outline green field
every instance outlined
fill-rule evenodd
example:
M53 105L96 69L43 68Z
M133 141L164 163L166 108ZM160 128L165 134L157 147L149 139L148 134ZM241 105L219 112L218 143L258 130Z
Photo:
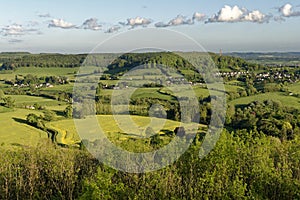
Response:
M296 94L300 94L300 82L299 82L292 84L288 86L289 91L295 93Z
M7 73L0 73L0 80L11 80L15 78L15 75L21 75L25 76L26 75L31 74L35 76L41 77L42 76L61 76L74 77L74 76L77 72L79 68L47 68L29 67L20 67L22 68L18 68L14 71L10 71Z
M279 92L275 92L273 93L268 93L260 94L252 96L239 98L229 102L229 104L238 105L245 105L250 103L254 101L259 101L272 100L281 102L283 106L293 107L299 109L300 109L300 98L295 97L286 95L287 94Z
M156 134L161 134L165 145L167 144L173 139L168 136L164 136L166 132L170 131L174 131L176 127L180 126L180 122L169 120L160 119L156 118L152 119L148 117L135 116L123 115L118 116L119 120L116 121L116 116L108 115L98 115L97 118L99 125L106 136L109 140L117 145L130 151L134 151L138 152L151 150L150 146L145 146L145 142L149 141L149 138L141 139L147 127L150 126ZM101 138L100 135L98 125L96 124L85 123L85 121L77 122L82 124L81 130L86 130L86 132L79 136L75 127L75 123L72 119L70 120L64 120L53 122L48 123L46 127L52 128L58 131L57 141L58 143L71 145L79 142L83 139L87 139L91 141ZM201 130L205 130L207 126L203 125L197 125ZM128 120L129 118L136 125L134 126L129 125ZM150 120L155 120L154 122Z
M66 143L66 144L79 141L80 137L77 134L74 121L73 119L69 120L64 120L51 122L47 125L57 130L61 133L58 137L58 141L62 143ZM98 115L97 118L100 126L105 133L109 135L114 134L120 133L124 133L124 130L121 130L116 121L112 115ZM124 120L122 120L124 124L128 119L132 119L133 121L139 128L138 130L133 127L127 127L127 132L138 135L148 126L152 119L148 117L136 116L131 116L125 115L120 117ZM181 123L176 121L168 120L165 121L161 119L157 119L156 123L152 127L154 131L158 132L163 129L170 130L174 130ZM86 124L87 135L81 135L81 138L88 138L92 140L97 138L97 133L93 139L93 136L88 134L90 133L94 135L97 131L92 129L93 125ZM164 124L163 127L160 127L161 124ZM69 136L65 138L66 134Z
M25 123L26 117L29 113L35 113L39 115L42 113L40 112L30 110L20 109L16 109L12 112L10 112L0 113L0 145L18 145L33 146L37 144L40 140L40 139L47 138L47 134L44 132L30 126ZM1 109L3 107L0 107L0 111Z
M53 87L43 88L40 90L41 92L44 91L58 92L69 92L67 93L71 92L70 93L74 90L73 89L74 84L70 83L72 84L57 85Z
M27 105L34 105L36 103L42 106L57 106L66 104L64 102L60 102L52 99L41 97L32 96L24 95L6 95L8 96L15 100L15 103L17 107L23 107Z

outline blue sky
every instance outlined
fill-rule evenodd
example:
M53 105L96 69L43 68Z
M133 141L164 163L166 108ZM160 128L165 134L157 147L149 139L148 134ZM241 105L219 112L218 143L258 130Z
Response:
M2 2L0 16L0 51L60 52L69 53L90 52L96 45L113 36L130 30L151 28L160 29L168 29L180 32L194 39L208 51L217 51L221 49L226 52L237 51L300 51L300 8L297 0L281 1L242 0L238 1L229 0L225 1L215 0L208 1L200 0L171 1L153 0L113 0L101 1L67 0L63 1L53 0L29 0L23 1L11 0ZM190 47L173 44L172 50L188 51ZM125 42L111 47L109 51L117 51L122 46L130 45ZM147 39L151 41L150 33ZM168 41L162 39L162 43Z

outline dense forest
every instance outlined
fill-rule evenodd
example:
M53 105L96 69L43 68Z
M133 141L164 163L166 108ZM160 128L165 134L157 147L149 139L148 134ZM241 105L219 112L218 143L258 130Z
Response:
M36 148L24 148L12 151L0 147L1 154L0 163L0 199L7 199L117 199L296 199L300 199L299 142L298 137L291 141L284 141L263 135L254 138L251 132L244 135L234 134L224 131L214 150L205 158L200 160L199 156L200 138L196 139L188 151L175 163L159 171L140 174L134 174L117 171L101 164L83 150L62 149L46 143L42 143Z

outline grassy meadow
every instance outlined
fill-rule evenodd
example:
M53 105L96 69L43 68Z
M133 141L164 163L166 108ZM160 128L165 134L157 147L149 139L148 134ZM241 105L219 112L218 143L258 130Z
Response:
M9 147L10 146L16 146L20 145L27 146L34 146L38 144L41 139L47 138L47 133L44 132L31 126L26 124L26 116L30 113L34 113L38 115L42 114L41 112L23 109L18 109L16 108L12 110L7 110L7 109L0 106L0 145Z

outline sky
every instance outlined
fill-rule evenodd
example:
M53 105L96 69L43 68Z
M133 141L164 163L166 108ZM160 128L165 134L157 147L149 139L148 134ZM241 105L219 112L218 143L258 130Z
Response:
M219 52L221 48L223 52L275 52L300 51L300 2L296 0L279 0L275 1L259 0L243 0L237 1L229 0L225 1L215 0L206 1L202 0L175 0L171 1L163 0L68 0L25 0L14 0L6 1L2 0L0 16L0 52L21 51L36 53L46 52L69 53L87 53L92 51L101 43L115 38L125 33L132 33L131 36L139 40L147 40L149 47L154 39L173 50L182 51L193 51L192 45L177 43L176 39L170 40L166 33L158 36L153 32L168 31L174 31L183 34L199 43L207 51ZM131 44L132 40L125 40L117 42L110 42L110 47L101 51L118 52ZM135 30L143 30L142 33Z

